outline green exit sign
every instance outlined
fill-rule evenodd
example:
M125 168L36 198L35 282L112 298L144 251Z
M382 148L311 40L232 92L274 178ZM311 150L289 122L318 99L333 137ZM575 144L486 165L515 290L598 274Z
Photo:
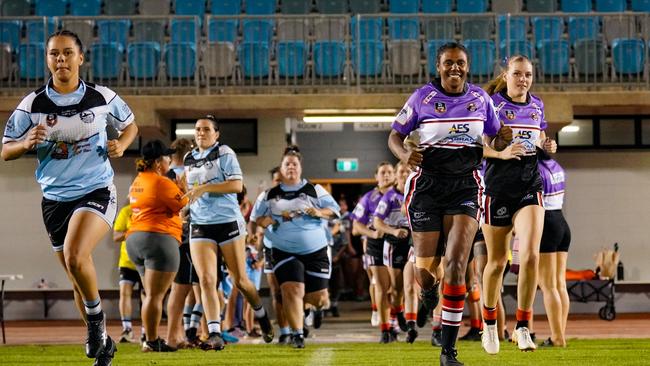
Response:
M356 158L340 158L336 159L336 171L341 172L354 172L358 171L359 166L358 165L358 159Z

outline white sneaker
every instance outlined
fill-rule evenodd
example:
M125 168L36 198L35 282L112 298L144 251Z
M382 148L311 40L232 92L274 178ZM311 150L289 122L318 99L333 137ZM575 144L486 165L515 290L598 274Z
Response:
M493 355L498 354L500 349L500 345L498 335L497 324L492 325L488 325L484 323L483 331L481 337L482 346L487 353Z
M308 315L304 319L304 325L309 327L313 326L314 318L314 311L310 311Z
M536 350L537 346L532 340L529 329L526 327L516 328L513 334L513 342L517 344L518 348L522 351L532 351Z
M379 321L380 323L379 316L379 315L377 311L372 311L371 320L371 324L374 328L375 327L379 326Z

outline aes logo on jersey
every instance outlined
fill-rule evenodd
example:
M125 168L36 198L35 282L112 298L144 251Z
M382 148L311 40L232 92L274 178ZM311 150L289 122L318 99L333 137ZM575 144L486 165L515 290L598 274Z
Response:
M441 113L445 113L446 111L446 104L442 102L435 102L434 105L436 112Z
M94 113L92 111L88 110L87 110L79 113L79 116L82 122L89 124L93 122L95 117Z
M507 119L510 120L514 120L515 118L515 112L511 110L505 110L505 114Z
M48 127L52 127L56 125L58 121L57 119L57 115L55 113L51 113L46 116L46 123Z

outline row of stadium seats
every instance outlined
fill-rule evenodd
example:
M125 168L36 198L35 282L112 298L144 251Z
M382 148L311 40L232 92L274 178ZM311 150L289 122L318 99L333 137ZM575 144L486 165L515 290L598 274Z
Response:
M537 0L389 0L387 9L381 0L315 0L314 4L309 0L184 0L178 1L158 0L70 0L1 0L0 14L4 16L62 16L67 15L86 16L109 15L166 15L170 14L203 16L207 13L215 15L238 15L244 12L249 15L258 15L273 14L277 11L284 14L307 14L313 11L325 14L335 14L358 13L363 14L376 13L386 10L392 13L401 14L422 12L427 13L449 13L453 11L460 13L483 13L489 11L497 13L516 13L525 10L529 12L552 12L559 11L571 13L596 11L601 12L622 12L628 10L642 12L650 12L650 0L631 0L629 7L626 0L558 0Z
M570 46L583 39L604 40L609 46L616 38L647 38L650 32L650 17L626 15L609 16L573 16L565 18L556 16L478 16L459 18L451 16L433 17L392 17L387 19L379 17L322 17L263 19L226 19L209 17L205 27L194 17L171 17L156 19L105 19L93 21L88 18L65 17L57 22L52 18L17 20L0 20L0 43L8 43L14 50L22 43L42 42L59 27L77 32L84 44L117 42L125 49L129 42L142 42L149 41L161 44L168 42L232 42L314 41L325 40L341 41L352 40L414 40L459 39L529 40L537 46L541 41L568 39Z

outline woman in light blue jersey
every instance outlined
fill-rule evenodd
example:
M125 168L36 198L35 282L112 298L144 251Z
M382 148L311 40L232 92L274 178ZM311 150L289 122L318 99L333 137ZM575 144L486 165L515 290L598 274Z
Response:
M268 343L273 340L273 330L261 300L253 284L246 275L246 256L245 247L246 227L236 196L243 189L242 173L234 151L229 147L219 143L219 126L217 120L210 115L197 120L195 127L195 139L197 147L184 158L185 174L189 189L187 195L190 199L190 246L191 256L199 278L202 301L208 325L209 338L201 347L206 350L212 349L221 350L224 346L220 323L220 307L217 296L217 269L219 253L223 258L233 282L252 306L263 333L264 340Z
M108 159L120 157L135 138L138 130L128 105L113 91L105 87L85 82L79 78L79 69L84 61L83 46L78 36L73 32L62 30L51 35L47 41L47 64L51 77L47 84L25 97L7 121L3 139L2 158L6 160L17 159L29 151L36 151L37 162L36 177L43 192L42 210L44 222L56 255L73 284L76 304L88 327L86 346L86 357L97 359L94 365L111 365L115 344L107 335L97 287L96 272L92 256L93 249L111 228L116 214L116 195L113 183L113 170ZM109 125L120 131L117 138L109 139L106 129Z
M257 219L257 224L265 228L271 226L273 230L265 232L273 244L272 252L275 277L280 285L285 315L292 329L292 344L294 348L304 348L303 317L303 303L312 304L318 311L327 307L329 300L328 287L331 270L331 262L328 255L327 240L322 224L322 219L331 219L339 216L339 206L328 192L322 186L313 184L302 178L301 156L296 147L290 146L286 150L281 163L282 183L266 191L264 198L257 207L254 215Z

